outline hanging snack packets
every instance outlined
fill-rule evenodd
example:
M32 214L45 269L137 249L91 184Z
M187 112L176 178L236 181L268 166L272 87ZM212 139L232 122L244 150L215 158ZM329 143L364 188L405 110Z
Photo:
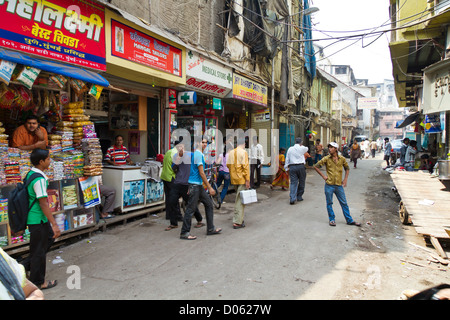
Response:
M95 84L94 83L89 91L90 96L91 94L97 101L100 98L103 87Z
M67 81L67 80L64 76L60 75L54 75L49 78L51 81L53 83L58 87L61 89L66 85Z
M86 84L82 81L77 79L71 79L70 82L70 84L73 90L74 90L76 95L78 96L89 89L87 88Z
M24 67L20 73L19 74L16 80L27 88L31 90L33 85L41 70L36 68L30 67Z
M4 60L0 60L0 81L1 81L8 85L11 79L11 77L16 66L16 63L11 62Z

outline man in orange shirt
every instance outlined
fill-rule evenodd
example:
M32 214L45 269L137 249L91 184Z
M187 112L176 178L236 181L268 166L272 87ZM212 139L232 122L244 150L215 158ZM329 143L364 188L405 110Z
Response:
M17 128L13 134L11 146L23 150L46 149L48 142L48 138L47 131L39 125L37 116L31 115L27 117L25 124Z

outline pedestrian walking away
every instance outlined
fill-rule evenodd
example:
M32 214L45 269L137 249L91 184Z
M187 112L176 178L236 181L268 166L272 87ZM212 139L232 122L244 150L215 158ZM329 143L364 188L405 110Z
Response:
M219 234L222 230L221 228L215 228L213 221L213 204L210 196L206 192L203 186L205 184L210 194L214 195L215 191L209 183L204 171L206 165L203 152L207 145L207 140L203 139L201 143L191 155L191 162L189 180L189 188L188 192L189 196L187 204L180 236L180 239L187 240L194 240L198 237L190 235L191 223L192 217L197 209L199 201L202 202L205 208L205 212L207 224L207 235Z
M351 147L351 152L350 156L352 161L354 164L354 168L357 168L357 161L361 156L361 150L360 146L355 138L354 142Z
M372 158L374 158L376 153L377 147L377 143L374 139L370 144L370 146Z
M325 190L326 203L330 226L336 226L335 217L332 205L333 205L333 194L335 194L340 204L347 224L350 225L361 226L359 222L354 221L350 213L345 194L344 187L346 187L350 169L346 160L344 157L338 154L338 144L335 142L331 142L328 146L329 154L316 164L315 164L314 168L319 175L325 180L325 185L324 192ZM326 167L326 175L323 174L320 169L324 164ZM342 170L345 169L345 176L342 180Z
M236 195L234 212L233 221L233 228L237 229L245 227L244 220L244 213L245 205L241 202L240 191L250 188L250 174L248 154L245 150L245 139L242 137L238 137L237 143L237 147L229 153L227 164L230 174L231 184L235 185L236 191Z
M284 148L279 149L279 165L277 173L275 178L270 186L273 191L273 187L280 186L284 192L285 191L287 190L285 189L289 187L289 176L284 167L285 163L285 152L286 152Z
M387 166L386 168L390 166L390 159L392 146L390 142L389 143L389 138L386 137L384 140L385 142L384 161L385 160L387 164Z
M253 143L250 149L250 186L254 189L259 188L261 181L261 167L264 161L264 154L262 145L258 143L258 138L257 136L253 136ZM256 183L254 177L256 171Z
M307 153L308 149L307 147L302 145L302 138L296 138L295 145L289 148L286 155L285 165L285 169L289 172L290 184L290 204L293 205L297 201L303 201L303 196L305 188L306 177L305 158L305 153Z
M228 143L224 148L224 150L222 154L220 154L215 163L219 165L219 172L216 183L218 188L222 185L222 181L224 185L220 194L220 202L223 203L229 187L230 183L230 175L229 170L227 166L227 161L229 154L233 149L232 143Z

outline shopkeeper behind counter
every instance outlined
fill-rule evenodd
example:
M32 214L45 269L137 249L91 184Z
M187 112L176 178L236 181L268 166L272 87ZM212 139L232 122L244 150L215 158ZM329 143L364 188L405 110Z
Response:
M13 134L11 146L23 150L46 149L48 142L48 137L47 132L44 128L40 126L38 121L38 117L34 115L31 115L26 118L25 124L17 128Z
M123 165L127 164L131 165L133 164L127 149L123 144L123 138L120 134L115 137L115 144L109 148L108 149L106 153L104 158L106 162L112 165Z

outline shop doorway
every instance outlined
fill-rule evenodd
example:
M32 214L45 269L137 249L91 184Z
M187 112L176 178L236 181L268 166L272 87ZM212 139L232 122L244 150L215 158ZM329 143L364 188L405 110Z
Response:
M148 132L147 137L147 158L155 158L159 151L159 134L160 130L159 119L159 99L147 98L147 128Z

